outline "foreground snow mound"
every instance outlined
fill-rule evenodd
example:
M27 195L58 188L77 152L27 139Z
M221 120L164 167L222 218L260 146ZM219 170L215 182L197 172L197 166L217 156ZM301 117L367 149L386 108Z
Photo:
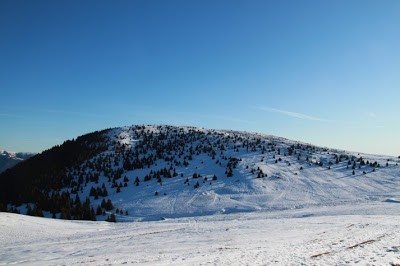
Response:
M243 214L217 215L135 223L118 223L65 221L31 217L7 213L0 213L0 265L16 264L35 265L73 265L77 264L90 265L130 264L147 265L302 265L342 265L346 264L375 265L396 265L400 263L400 237L399 210L392 208L392 215L347 215L321 216L322 209L309 209L305 212L295 211L287 211L277 214L255 212ZM380 202L381 206L358 206L358 213L362 208L371 212L394 205ZM336 213L354 212L353 206L344 208L333 208Z

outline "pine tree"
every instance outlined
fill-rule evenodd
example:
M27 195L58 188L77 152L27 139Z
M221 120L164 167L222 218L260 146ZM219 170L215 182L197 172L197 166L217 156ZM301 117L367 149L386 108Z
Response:
M70 220L71 218L71 216L70 209L64 209L61 211L61 215L60 217L61 219Z
M111 216L110 216L105 220L108 222L116 222L116 217L114 213L112 213Z
M108 211L112 210L114 207L110 199L108 199L106 204L105 205L105 209Z
M107 197L108 196L108 192L106 188L104 187L102 190L102 194L101 192L102 197Z
M103 198L101 203L101 207L105 209L106 207L106 202L104 198Z
M90 213L91 219L92 221L96 221L97 220L95 212L93 208L92 207Z
M96 215L102 215L103 212L101 207L102 206L98 205L96 211Z

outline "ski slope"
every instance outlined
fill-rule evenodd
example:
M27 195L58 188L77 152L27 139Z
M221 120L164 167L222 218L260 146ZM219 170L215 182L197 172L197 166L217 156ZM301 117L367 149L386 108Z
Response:
M328 149L273 136L254 133L224 130L212 130L200 128L149 125L114 128L106 131L106 145L108 149L89 160L65 170L65 175L70 177L69 184L60 191L69 193L71 200L75 200L77 195L83 201L89 197L91 206L95 211L103 201L110 199L115 208L96 216L96 220L106 220L113 212L119 221L139 221L198 216L227 213L266 211L277 211L307 208L317 206L332 206L400 199L400 159L392 156L374 155ZM107 189L107 196L94 196L90 191L94 189ZM27 213L28 203L17 206L11 206L23 214ZM44 211L45 217L52 217L52 213ZM62 213L58 212L53 215L59 219Z
M0 265L18 264L23 265L111 265L115 264L156 265L343 265L398 265L400 261L400 204L384 202L372 204L360 204L353 206L326 208L310 208L306 210L293 210L269 213L263 212L224 214L153 221L126 223L67 221L32 217L7 213L0 213Z
M270 211L296 209L317 206L332 206L360 202L383 201L391 198L400 199L400 159L388 156L365 154L327 149L272 136L253 133L222 130L215 131L200 128L159 126L145 126L145 130L156 135L169 133L174 130L187 133L191 130L206 136L201 135L187 143L181 157L173 153L175 160L182 160L188 153L189 147L195 147L208 142L217 151L214 159L207 153L194 154L188 166L176 165L169 161L159 159L147 168L124 171L123 175L129 178L128 186L117 193L107 181L107 177L101 174L98 184L105 184L115 207L121 210L128 211L129 215L117 215L117 221L135 221L196 216L224 213L249 212L262 210ZM106 153L120 163L115 168L122 166L123 160L116 155L115 148L124 145L125 150L133 150L141 140L135 138L136 130L130 127L114 128L109 133L110 143L114 143ZM174 167L178 174L176 178L162 178L162 184L153 179L146 182L141 182L149 172ZM334 163L334 155L357 159L362 158L366 161L379 163L381 167L360 166L358 162L353 176L352 167L344 158L339 164ZM234 168L232 177L227 177L226 172L230 157L239 160ZM78 195L83 199L88 196L90 187L98 185L92 182ZM255 143L256 139L260 140L254 151L245 147L245 140ZM288 148L292 145L300 145L292 156L288 156ZM139 186L131 185L137 176L141 181ZM262 178L257 178L258 168L266 175ZM224 143L224 149L219 150L214 143ZM193 179L193 173L200 174L201 178ZM94 206L100 203L100 199L92 202ZM211 180L214 175L219 178L215 181ZM193 189L198 181L200 187ZM323 162L323 166L319 166L317 162ZM98 221L106 218L99 216ZM267 147L263 152L260 147Z

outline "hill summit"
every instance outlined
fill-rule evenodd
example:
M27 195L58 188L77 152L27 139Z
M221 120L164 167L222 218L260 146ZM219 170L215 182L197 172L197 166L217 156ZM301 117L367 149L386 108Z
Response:
M191 127L137 125L94 132L65 142L27 160L0 175L1 209L32 215L68 219L123 221L150 220L221 213L264 211L274 211L303 208L313 206L328 206L369 201L397 201L400 195L398 189L400 182L399 158L355 153L325 148L268 135L227 130L213 130Z

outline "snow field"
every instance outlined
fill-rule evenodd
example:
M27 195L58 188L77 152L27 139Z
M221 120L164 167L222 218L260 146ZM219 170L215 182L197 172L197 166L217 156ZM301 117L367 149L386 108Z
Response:
M312 214L302 214L295 211L285 211L279 215L290 218L272 217L277 214L258 212L173 219L169 220L112 224L104 222L87 222L65 221L31 217L7 213L0 213L0 265L18 264L25 265L100 265L123 264L148 265L313 265L342 265L349 264L372 265L386 265L400 263L400 239L399 208L398 204L382 203L371 210L388 207L394 215L338 215L318 216L318 210ZM335 211L351 212L352 208L348 206ZM368 205L360 207L368 210Z

